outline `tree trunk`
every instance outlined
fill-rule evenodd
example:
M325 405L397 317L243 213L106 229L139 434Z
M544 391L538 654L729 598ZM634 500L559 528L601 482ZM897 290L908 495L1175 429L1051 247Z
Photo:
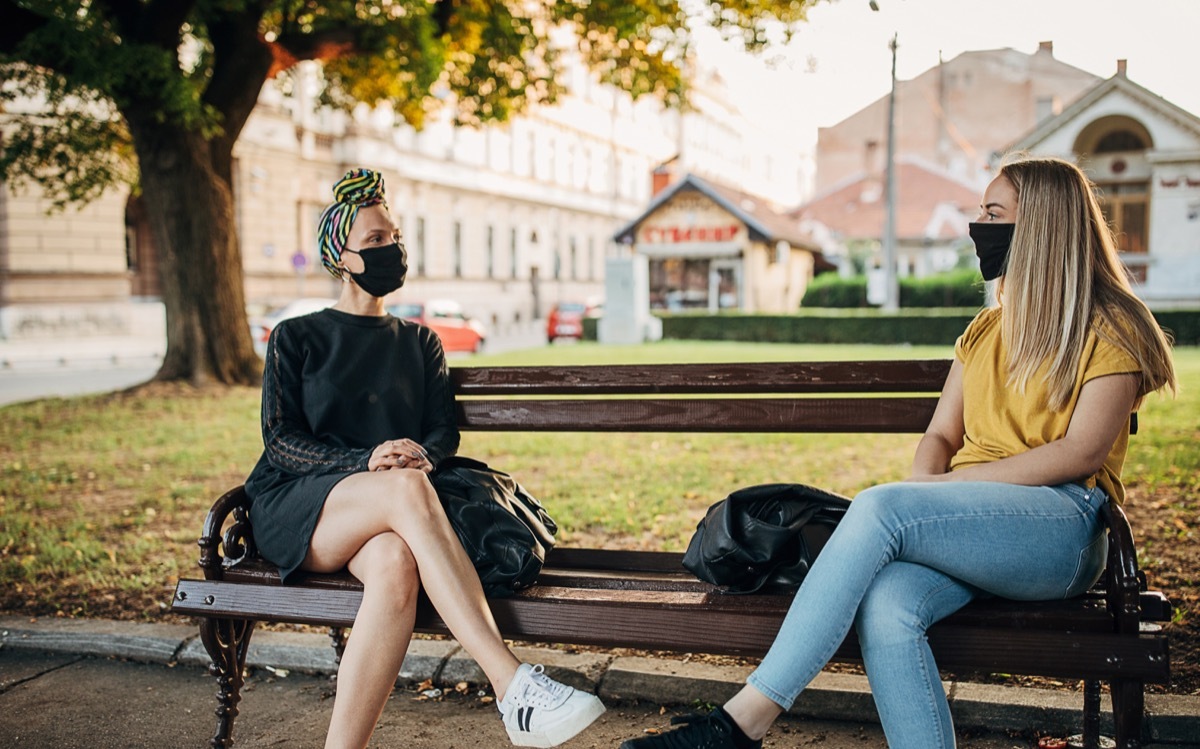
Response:
M143 198L151 229L160 253L163 298L166 314L167 348L155 380L186 380L198 386L211 383L260 385L263 364L253 349L245 307L243 268L238 240L231 184L214 170L213 148L225 147L224 140L208 141L201 134L176 126L155 121L153 115L140 116L125 112L139 161ZM216 161L229 163L231 155L222 153Z

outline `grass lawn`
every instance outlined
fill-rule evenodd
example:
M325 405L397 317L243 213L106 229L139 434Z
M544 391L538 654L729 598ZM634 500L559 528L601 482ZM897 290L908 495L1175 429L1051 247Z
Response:
M257 388L195 390L180 385L156 385L138 392L42 401L0 408L0 612L161 619L176 577L197 575L195 542L204 515L218 494L242 481L261 453ZM560 524L562 545L682 549L706 507L736 488L764 482L790 481L811 483L852 495L868 485L906 476L916 435L614 435L465 433L460 451L514 474L545 505ZM1172 586L1184 619L1199 615L1200 569L1180 567L1172 549L1195 544L1200 497L1200 349L1183 348L1176 357L1183 387L1177 401L1153 396L1141 411L1141 433L1133 438L1126 473L1131 490L1128 504L1151 580ZM452 366L666 362L769 361L950 357L950 347L835 346L667 342L635 347L602 347L595 344L557 345L537 350L452 360ZM1156 508L1156 528L1137 527L1139 506Z

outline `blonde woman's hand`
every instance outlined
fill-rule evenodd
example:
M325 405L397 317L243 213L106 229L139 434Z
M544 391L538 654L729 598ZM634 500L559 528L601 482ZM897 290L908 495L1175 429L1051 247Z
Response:
M411 439L404 438L386 441L375 448L368 462L368 470L373 471L400 469L404 468L420 470L426 473L431 472L433 467L423 447Z

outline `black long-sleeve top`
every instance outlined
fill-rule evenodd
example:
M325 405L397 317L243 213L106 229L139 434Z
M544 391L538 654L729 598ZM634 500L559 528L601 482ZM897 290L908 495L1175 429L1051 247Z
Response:
M256 542L262 554L280 566L285 579L301 563L328 491L345 476L365 470L374 447L387 440L410 438L424 447L434 465L457 450L459 442L453 399L444 354L438 337L425 327L390 316L360 316L329 309L279 323L267 346L261 413L264 452L246 482Z

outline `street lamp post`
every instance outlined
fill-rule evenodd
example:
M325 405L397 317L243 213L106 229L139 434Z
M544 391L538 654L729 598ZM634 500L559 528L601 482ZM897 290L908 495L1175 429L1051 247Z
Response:
M896 229L895 131L896 67L897 35L895 33L889 44L892 55L891 70L891 86L888 103L885 205L886 210L883 243L884 274L886 295L882 308L884 312L897 312L899 308L899 287L897 275Z

